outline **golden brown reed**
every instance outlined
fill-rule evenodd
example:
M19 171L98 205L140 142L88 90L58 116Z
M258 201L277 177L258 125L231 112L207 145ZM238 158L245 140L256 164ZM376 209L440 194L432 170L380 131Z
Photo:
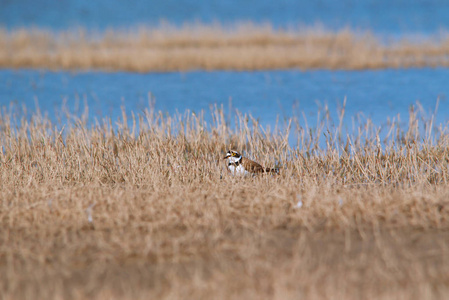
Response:
M206 123L202 116L187 112L180 116L168 116L150 111L130 119L125 115L112 126L109 120L89 126L83 118L68 116L70 121L65 126L51 122L37 112L30 118L16 116L4 109L0 117L0 298L5 299L176 299L443 299L448 298L449 208L448 165L449 155L447 126L420 136L420 120L412 111L407 131L395 127L385 143L379 144L378 130L367 124L340 140L341 126L334 128L324 120L321 129L304 130L299 126L280 131L263 128L249 116L237 115L235 128L231 128L221 110L212 111L212 123ZM229 145L265 165L281 167L281 175L244 178L233 178L225 170L221 159ZM300 144L293 149L288 142L289 136L297 133ZM326 134L325 147L318 139Z
M182 27L175 27L167 24L153 28L141 28L133 30L110 30L102 33L86 31L82 29L56 33L40 29L20 29L0 31L0 68L95 69L137 71L137 72L190 70L194 69L217 70L250 70L295 68L308 69L324 68L329 69L369 69L449 66L449 40L445 34L433 37L414 39L404 39L396 41L382 42L369 32L359 33L346 29L334 32L321 29L274 29L269 25L259 25L247 23L232 26L228 28L218 25L186 25Z

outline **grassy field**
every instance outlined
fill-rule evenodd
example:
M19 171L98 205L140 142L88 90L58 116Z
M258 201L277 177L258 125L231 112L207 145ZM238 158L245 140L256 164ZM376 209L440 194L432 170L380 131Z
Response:
M206 123L201 116L186 112L179 116L167 116L150 110L136 117L123 115L121 119L90 125L84 119L71 116L65 126L53 123L38 112L27 118L18 116L3 108L0 119L0 299L329 299L447 299L449 295L449 138L447 126L425 123L412 111L405 129L392 123L384 140L380 140L379 129L367 123L343 137L341 126L332 127L326 118L319 127L309 131L297 126L298 120L292 119L287 130L271 130L262 127L249 116L237 115L232 127L220 109L212 111L212 122ZM226 172L222 158L228 148L237 149L265 166L281 168L281 175L235 178ZM293 148L287 141L297 135L299 144Z
M224 28L219 25L188 25L177 27L166 24L152 28L140 28L133 30L112 30L99 33L81 29L62 32L52 32L39 29L0 30L0 68L9 68L96 69L135 71L139 72L203 69L208 70L251 70L295 68L308 69L324 68L329 69L370 69L449 66L449 39L447 34L424 38L411 37L398 40L382 41L369 32L357 32L349 30L331 31L318 28L281 30L273 28L269 25L261 25L246 23Z

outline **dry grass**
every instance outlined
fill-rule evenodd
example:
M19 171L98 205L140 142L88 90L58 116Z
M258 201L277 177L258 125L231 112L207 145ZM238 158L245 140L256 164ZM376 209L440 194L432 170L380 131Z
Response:
M189 25L179 28L168 25L125 31L108 31L103 33L87 32L83 29L56 33L38 29L32 30L19 29L10 31L0 31L0 68L94 69L121 70L144 72L151 71L167 71L201 69L210 70L249 70L294 68L311 69L317 68L338 69L365 69L436 66L449 66L449 38L444 34L414 42L410 40L392 41L388 43L382 43L370 33L356 33L349 30L334 32L318 29L277 30L268 25L240 24L227 29L221 26Z
M285 131L267 131L249 117L238 116L234 129L228 126L221 110L212 111L214 123L208 125L201 117L188 112L181 116L171 117L149 111L128 121L125 115L112 128L110 120L92 127L74 116L64 128L37 113L30 118L16 117L5 109L0 116L0 299L282 299L446 299L449 295L449 186L449 141L446 127L420 135L421 120L411 113L407 130L403 132L394 123L385 143L379 144L377 130L367 125L339 141L341 129L330 126L324 119L322 126L310 132L294 125ZM229 144L267 166L279 165L282 169L281 175L250 178L234 178L225 172L221 158ZM300 143L296 148L289 147L288 136L297 133ZM320 147L321 132L325 132L328 147Z

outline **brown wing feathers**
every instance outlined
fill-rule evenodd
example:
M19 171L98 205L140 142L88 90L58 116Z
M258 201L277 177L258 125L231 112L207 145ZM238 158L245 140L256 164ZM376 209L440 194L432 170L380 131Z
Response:
M259 173L264 172L264 171L263 167L259 164L258 163L246 158L242 157L241 162L245 169L253 173Z
M265 173L263 172L270 173L279 173L279 171L278 169L274 169L268 168L264 169L260 164L244 157L242 157L241 162L245 169L253 173Z

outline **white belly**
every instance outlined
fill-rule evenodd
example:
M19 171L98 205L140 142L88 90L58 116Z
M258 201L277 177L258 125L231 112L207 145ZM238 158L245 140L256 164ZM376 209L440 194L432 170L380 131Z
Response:
M228 168L230 171L232 175L238 176L242 176L249 175L250 173L246 171L242 165L240 164L237 166L236 166L233 164L232 164L228 166Z

